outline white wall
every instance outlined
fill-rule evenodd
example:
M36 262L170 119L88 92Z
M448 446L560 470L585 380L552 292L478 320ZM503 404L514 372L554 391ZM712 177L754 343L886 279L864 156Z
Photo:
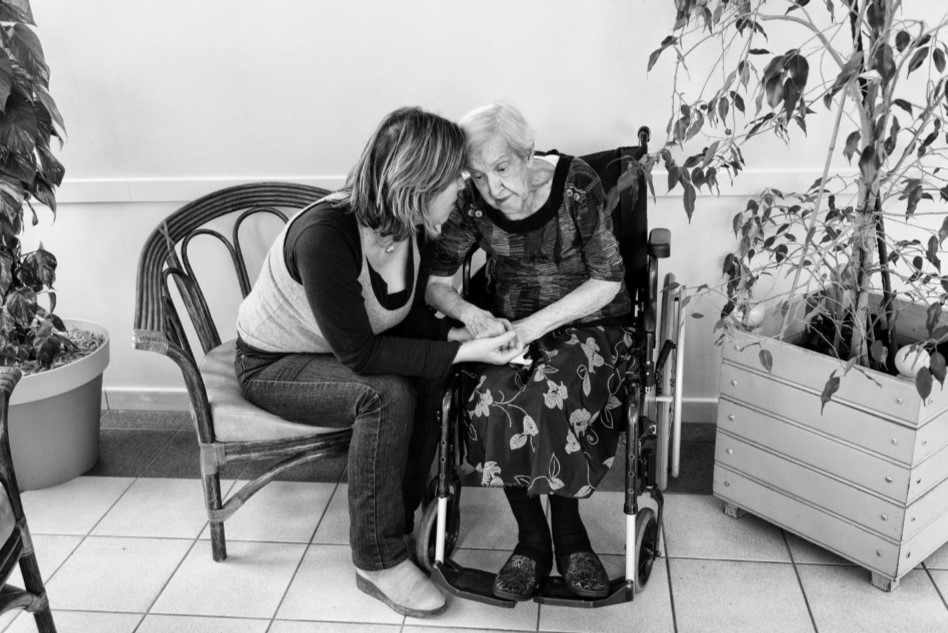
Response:
M232 182L275 178L338 186L380 117L397 106L415 103L453 118L480 104L502 97L518 105L538 131L538 145L575 153L634 142L638 126L651 125L660 144L669 112L670 56L646 74L646 60L671 25L675 8L668 0L481 0L475 3L446 0L253 1L245 0L34 0L33 9L52 73L51 89L66 122L69 139L60 155L66 169L57 222L50 227L47 213L25 238L27 244L42 240L58 257L59 314L97 320L112 332L112 363L104 378L114 405L130 406L129 393L182 389L176 366L162 357L130 349L137 255L143 240L159 220L183 202ZM756 190L774 176L808 186L816 175L813 155L769 142L735 190L722 183L723 195L699 200L699 212L689 227L677 197L660 197L653 206L651 225L673 229L673 255L667 267L690 285L718 281L724 250L731 247L730 217L744 202L736 197ZM685 395L700 402L717 396L717 353L710 341L711 319L691 323Z

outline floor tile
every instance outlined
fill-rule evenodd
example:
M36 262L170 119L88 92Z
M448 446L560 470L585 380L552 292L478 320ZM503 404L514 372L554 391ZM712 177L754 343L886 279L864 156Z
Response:
M574 632L596 631L596 633L669 633L674 631L670 591L665 559L656 559L647 585L628 603L590 610L581 608L559 607L540 605L539 631ZM625 558L620 556L601 556L603 563L611 578L624 576Z
M187 540L127 538L121 537L90 537L83 541L47 584L47 592L51 603L59 609L146 613L194 542Z
M579 501L580 511L594 550L599 554L607 554L624 555L626 547L626 516L623 509L624 503L624 493L599 491L589 498ZM658 505L649 497L642 497L639 502L641 508L652 508L654 512Z
M139 614L109 613L76 611L62 611L54 609L53 614L54 622L59 633L136 633L136 628L143 616ZM36 626L34 618L30 614L22 613L4 633L36 633Z
M67 534L84 535L89 533L96 524L130 486L134 480L126 477L80 477L62 484L45 489L23 492L22 497L24 509L32 534Z
M460 521L460 530L457 547L462 548L512 550L517 541L517 526L503 491L495 488L464 487L461 494Z
M948 610L925 570L912 571L902 578L899 587L891 592L881 591L870 584L868 571L854 567L802 565L797 568L819 633L857 633L867 631L902 631L916 633L931 633L948 631Z
M157 615L147 615L135 633L266 633L270 621L266 619L256 619L222 618L187 616Z
M814 629L807 610L807 606L792 564L682 559L671 558L669 562L678 633L813 633Z
M312 542L316 544L335 545L349 545L349 539L348 490L348 484L338 484L333 491L332 496L320 521Z
M536 631L540 604L531 601L523 602L510 609L459 598L454 596L448 596L448 606L445 612L433 619L406 618L406 625L422 627L433 626L451 628L451 627L481 630ZM506 551L486 551L478 549L457 549L452 558L462 566L469 566L492 571L499 570L510 553ZM503 499L503 492L494 490L498 495Z
M933 570L928 572L939 591L943 600L946 604L946 608L948 608L948 571L944 570ZM917 573L917 570L911 573Z
M948 570L948 545L944 545L929 556L925 561L925 566L930 569Z
M312 545L308 549L298 572L294 578L276 615L280 620L352 621L357 618L359 622L384 624L400 624L404 619L381 602L357 589L349 545Z
M94 535L157 537L196 538L207 523L207 513L205 508L202 481L197 479L172 479L140 478L135 481L92 531Z
M84 537L68 535L52 535L32 534L35 554L43 580L47 582L82 541ZM21 587L23 586L22 575L18 567L16 567L10 577L8 582Z
M194 546L166 586L152 608L150 613L163 614L222 616L244 618L272 618L297 568L305 550L305 545L260 543L237 541L227 543L228 559L217 563L212 558L210 541L201 540Z
M734 519L723 514L723 502L713 497L705 495L675 495L666 495L664 525L665 547L669 557L702 558L733 560L790 562L789 552L781 530L775 526L749 514L740 519Z
M790 533L785 532L785 536L792 555L793 562L797 564L845 565L852 565L853 563L822 547L802 538Z
M407 630L398 625L391 625L356 623L328 622L307 622L275 620L267 633L402 633ZM430 631L426 633L434 633Z
M336 484L277 481L272 481L247 500L232 517L225 522L226 541L236 540L306 543L310 542L323 515ZM200 537L210 539L209 527L205 529ZM238 481L236 487L244 485L246 481Z
M401 629L401 633L471 633L473 629L467 628L432 626L421 626L407 625ZM479 633L507 633L507 629L495 629L475 628L473 630Z

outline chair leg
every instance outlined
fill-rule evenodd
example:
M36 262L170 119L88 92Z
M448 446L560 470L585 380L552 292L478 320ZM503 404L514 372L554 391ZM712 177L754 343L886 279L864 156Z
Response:
M56 629L46 595L46 591L33 547L31 536L25 522L25 519L21 519L19 527L23 546L23 550L20 556L19 565L26 591L35 596L32 607L28 609L33 613L39 633L56 633Z
M227 558L225 535L223 520L216 518L223 506L221 493L219 473L203 474L206 505L209 517L213 560L219 562Z
M50 607L48 605L43 609L33 614L37 627L39 633L58 633L54 623Z

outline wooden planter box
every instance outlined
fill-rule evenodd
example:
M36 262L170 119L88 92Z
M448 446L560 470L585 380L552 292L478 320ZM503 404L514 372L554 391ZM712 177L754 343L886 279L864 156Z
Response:
M837 360L793 345L793 333L784 342L766 335L777 330L772 316L760 331L724 343L721 373L713 493L725 502L725 511L733 517L747 511L870 570L872 585L888 591L898 587L899 579L948 541L948 390L935 383L931 397L923 403L912 380L868 370L851 369L821 415L820 394L834 369L840 377L844 366ZM773 369L768 373L758 357L762 348L773 354ZM924 322L924 311L915 310L914 319L899 318L900 331L904 332L906 321Z

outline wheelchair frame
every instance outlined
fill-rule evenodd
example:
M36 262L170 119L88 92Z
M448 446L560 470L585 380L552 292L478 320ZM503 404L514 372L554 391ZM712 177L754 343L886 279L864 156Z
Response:
M670 231L656 228L648 236L645 256L646 213L644 176L639 172L632 173L636 183L620 182L621 175L631 169L630 163L645 154L650 133L645 126L638 131L640 145L582 157L597 169L611 200L613 191L618 193L617 208L613 213L614 227L627 268L626 283L634 304L632 322L641 334L642 364L632 388L623 402L625 426L625 474L626 556L624 577L610 579L609 595L600 599L587 599L570 594L560 576L549 576L532 600L542 604L594 608L631 601L647 582L659 548L664 502L662 491L668 486L668 475L678 477L683 366L683 323L680 306L680 290L672 274L666 275L662 290L661 321L658 325L658 260L670 255ZM436 483L436 499L425 508L417 550L419 563L430 568L434 582L455 596L508 608L516 606L515 601L494 597L491 590L496 573L460 566L449 558L459 534L461 480L457 470L460 465L459 430L462 408L454 381L444 397L440 414L441 432ZM658 515L650 508L640 509L638 497L647 492L656 502ZM470 257L464 262L462 294L469 295ZM663 346L655 357L656 333ZM605 154L616 156L603 164Z

